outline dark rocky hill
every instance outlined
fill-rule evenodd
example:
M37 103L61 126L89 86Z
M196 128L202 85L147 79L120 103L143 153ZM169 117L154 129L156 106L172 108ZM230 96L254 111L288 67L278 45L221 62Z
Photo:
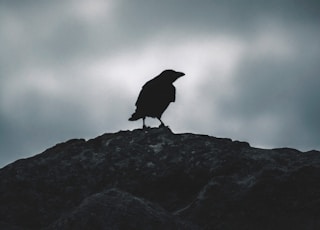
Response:
M258 229L320 229L320 152L312 151L303 153L293 149L286 148L269 150L253 148L247 143L202 135L188 134L175 134L166 128L125 131L112 134L105 134L92 140L76 139L59 144L34 157L20 160L0 169L0 229L11 230L31 230L35 229L60 230L75 229L79 230L90 229L100 230L105 229L120 230L141 229Z

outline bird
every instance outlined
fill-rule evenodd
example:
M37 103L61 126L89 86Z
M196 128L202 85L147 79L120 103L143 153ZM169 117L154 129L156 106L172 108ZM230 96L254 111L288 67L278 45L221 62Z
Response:
M129 119L129 121L135 121L141 119L143 120L143 129L147 128L145 122L146 117L157 118L161 123L159 127L164 127L165 125L161 119L162 114L167 108L171 102L175 102L176 96L176 90L173 84L177 79L185 75L184 73L175 71L170 69L166 69L157 76L145 83L142 88L140 92L137 100L135 104L136 105L136 109Z

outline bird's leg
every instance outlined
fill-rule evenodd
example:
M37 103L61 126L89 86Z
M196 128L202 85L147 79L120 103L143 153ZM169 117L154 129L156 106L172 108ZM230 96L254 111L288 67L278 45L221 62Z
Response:
M160 128L161 127L165 127L165 125L159 116L158 119L161 123L159 127Z
M146 129L147 128L145 124L145 117L143 117L143 129Z

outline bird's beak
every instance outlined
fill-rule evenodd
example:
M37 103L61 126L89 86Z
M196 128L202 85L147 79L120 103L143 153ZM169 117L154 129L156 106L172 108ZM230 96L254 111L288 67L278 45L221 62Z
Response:
M181 72L177 72L178 77L181 77L185 75L185 74Z

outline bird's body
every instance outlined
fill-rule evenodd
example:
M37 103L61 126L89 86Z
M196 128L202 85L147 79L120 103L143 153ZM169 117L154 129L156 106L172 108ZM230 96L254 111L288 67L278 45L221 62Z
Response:
M151 117L159 119L159 120L163 126L164 124L161 119L162 114L166 110L170 103L175 101L175 93L176 91L174 86L172 83L178 78L184 75L184 73L178 72L171 70L164 70L161 74L144 84L136 102L136 110L134 114L128 119L131 121L137 120L141 118L143 119L143 127L145 128L145 117Z

